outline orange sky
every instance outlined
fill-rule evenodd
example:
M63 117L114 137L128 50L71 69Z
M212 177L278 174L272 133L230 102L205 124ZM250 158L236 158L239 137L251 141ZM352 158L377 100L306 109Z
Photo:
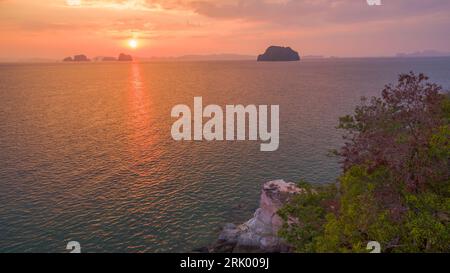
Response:
M0 59L31 58L60 58L78 53L84 53L90 56L115 56L121 52L128 52L136 56L176 56L190 54L234 53L256 55L270 45L289 45L304 55L314 54L342 56L377 56L428 49L450 52L450 0L382 0L383 5L378 7L368 6L365 0L158 0L0 0ZM132 50L128 45L128 40L134 37L140 42L138 48Z

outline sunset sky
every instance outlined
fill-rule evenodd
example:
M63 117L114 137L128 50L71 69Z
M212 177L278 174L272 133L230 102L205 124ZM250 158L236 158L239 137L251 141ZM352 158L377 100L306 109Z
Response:
M29 58L60 58L78 53L84 53L91 57L114 55L124 52L143 57L158 56L176 56L188 54L234 53L256 55L270 45L288 45L299 51L302 55L351 56L381 56L429 49L450 52L450 0L382 0L382 6L368 6L365 0L158 0L0 0L0 59ZM130 45L130 39L135 39L137 47L133 49Z

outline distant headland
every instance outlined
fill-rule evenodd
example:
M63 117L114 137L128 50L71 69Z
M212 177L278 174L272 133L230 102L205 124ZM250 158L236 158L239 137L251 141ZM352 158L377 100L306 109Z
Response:
M450 52L443 52L435 50L424 50L422 51L418 51L410 53L398 53L397 52L396 57L405 58L427 57L446 57L450 56Z
M300 57L298 53L289 47L273 46L271 46L266 49L265 53L258 56L257 61L259 62L280 61L299 61Z
M130 55L129 55L122 53L121 52L117 58L113 57L95 57L94 60L97 61L133 61L133 57ZM72 57L70 56L63 59L63 62L87 62L92 61L86 55L82 54L78 55L76 55Z

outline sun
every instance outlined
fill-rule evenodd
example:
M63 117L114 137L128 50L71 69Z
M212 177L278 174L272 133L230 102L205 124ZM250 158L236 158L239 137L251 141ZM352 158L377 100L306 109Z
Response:
M138 41L135 39L131 39L128 41L128 45L132 48L134 49L138 47Z

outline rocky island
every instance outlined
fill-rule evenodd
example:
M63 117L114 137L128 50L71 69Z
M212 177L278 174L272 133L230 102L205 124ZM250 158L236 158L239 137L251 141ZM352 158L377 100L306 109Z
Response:
M89 59L88 59L86 55L82 54L78 55L76 55L72 58L73 57L68 57L63 59L64 62L87 62L91 60Z
M265 53L258 56L257 61L259 62L280 61L299 61L300 57L298 53L289 47L273 46L271 46L266 49Z
M108 56L104 57L100 56L93 59L95 61L111 62L112 61L133 61L133 57L130 55L125 54L121 52L118 58ZM63 59L63 62L86 62L91 61L86 55L82 54L78 55L76 55L72 57L70 56Z
M299 188L293 183L289 183L282 180L277 180L264 183L261 191L260 206L254 213L254 217L244 223L239 225L231 224L226 224L221 232L217 241L204 252L217 253L245 253L254 252L258 253L273 252L290 252L291 248L282 238L278 237L278 232L282 226L283 222L277 211L295 195L303 193L303 189Z
M120 53L119 58L118 56L118 61L133 61L133 59L131 55L127 55L127 54Z

